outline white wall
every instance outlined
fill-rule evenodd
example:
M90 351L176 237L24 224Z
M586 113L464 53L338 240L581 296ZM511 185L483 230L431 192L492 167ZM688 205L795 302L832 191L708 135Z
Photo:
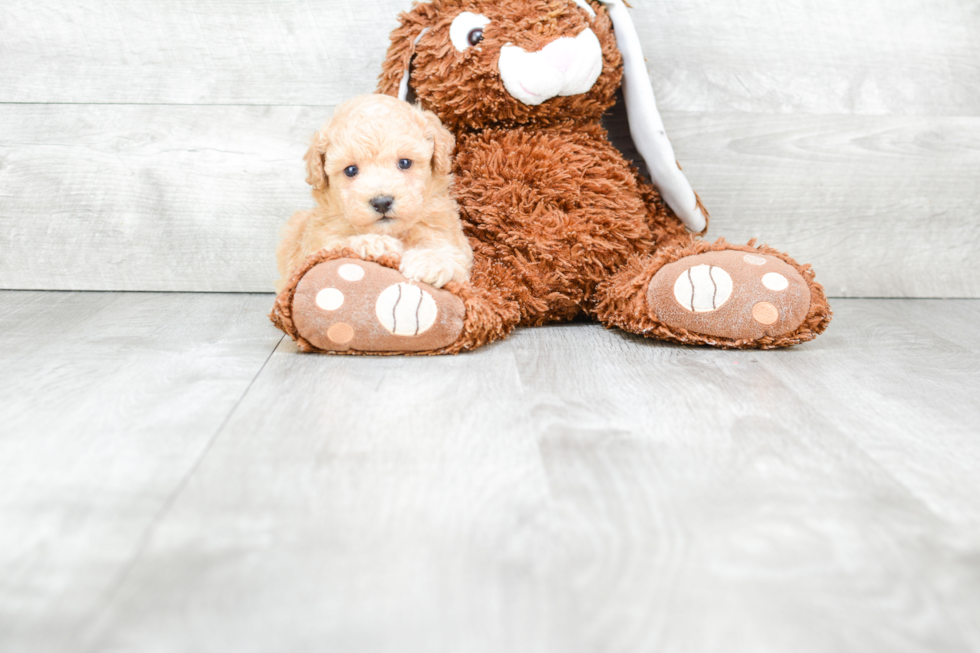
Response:
M253 1L4 0L0 13L0 288L123 290L269 291L275 276L273 252L279 226L293 210L310 204L300 161L308 138L337 104L353 94L373 91L391 28L408 0ZM813 264L831 296L980 297L980 281L970 270L980 241L980 18L975 0L716 0L637 0L633 4L656 92L678 157L714 217L709 235L742 242L754 236Z

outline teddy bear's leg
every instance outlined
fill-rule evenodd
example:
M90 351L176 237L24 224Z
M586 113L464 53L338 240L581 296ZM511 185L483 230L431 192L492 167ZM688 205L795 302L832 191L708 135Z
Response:
M475 348L507 334L519 319L519 313L506 302L498 301L493 294L471 284L448 284L444 290L407 279L398 270L398 257L389 255L373 261L362 259L349 250L334 252L321 252L311 256L278 296L270 318L282 330L293 337L302 350L356 354L449 354Z
M825 330L832 316L822 287L816 282L810 266L803 266L779 251L764 246L728 244L723 239L711 244L693 241L663 248L652 256L635 258L598 289L594 314L602 322L637 334L688 344L704 344L729 348L772 348L788 346L811 340Z

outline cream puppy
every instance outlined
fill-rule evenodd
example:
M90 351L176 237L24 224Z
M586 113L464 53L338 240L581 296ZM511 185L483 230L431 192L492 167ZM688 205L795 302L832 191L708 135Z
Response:
M401 257L400 270L407 278L440 287L449 282L467 282L472 264L472 252L461 226L457 204L451 197L453 137L434 114L387 95L361 95L338 107L328 124L314 135L313 142L306 155L307 181L311 186L316 208L295 213L284 226L277 256L279 275L277 292L287 283L295 269L310 255L322 249L350 248L366 259L392 253Z

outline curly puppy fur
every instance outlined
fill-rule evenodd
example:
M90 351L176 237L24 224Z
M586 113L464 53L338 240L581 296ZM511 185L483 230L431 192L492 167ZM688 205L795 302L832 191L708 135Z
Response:
M305 157L307 176L317 207L295 213L283 228L277 258L280 279L276 286L279 292L309 256L321 250L349 249L362 257L381 257L389 253L400 257L400 270L406 277L440 287L451 281L459 283L468 280L472 261L472 250L462 231L456 202L451 196L454 136L442 126L436 115L386 95L365 95L339 106L328 124L316 133Z

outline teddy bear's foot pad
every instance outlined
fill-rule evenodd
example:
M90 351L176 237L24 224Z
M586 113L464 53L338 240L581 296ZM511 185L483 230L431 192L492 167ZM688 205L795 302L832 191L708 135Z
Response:
M292 319L298 333L317 349L328 351L393 352L418 352L438 350L455 342L462 332L465 313L463 302L450 292L408 280L396 270L374 263L353 259L335 259L315 266L304 275L297 286L292 305Z
M810 308L810 288L796 269L778 258L764 254L732 250L723 250L688 256L665 266L656 273L649 286L646 300L658 319L669 327L705 336L719 337L735 341L757 340L764 337L778 337L790 334L802 324Z

